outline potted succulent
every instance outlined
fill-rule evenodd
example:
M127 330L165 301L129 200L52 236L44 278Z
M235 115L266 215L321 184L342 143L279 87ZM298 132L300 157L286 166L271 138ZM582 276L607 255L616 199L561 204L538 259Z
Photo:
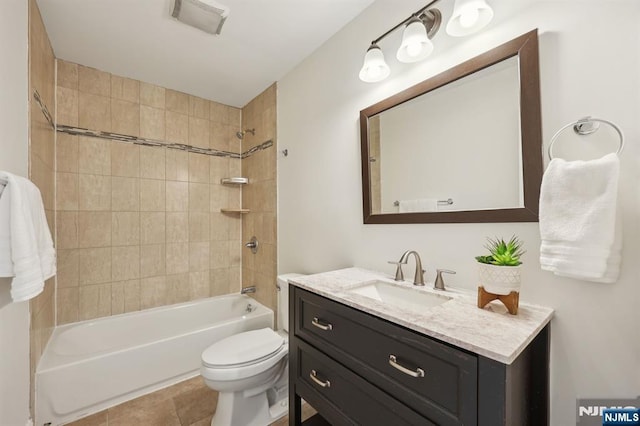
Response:
M479 277L480 283L487 292L499 295L508 295L512 291L519 292L521 282L520 277L521 257L524 253L523 244L516 236L512 236L508 242L501 238L492 239L488 238L488 242L485 246L489 251L489 255L478 256L475 258L478 262L479 268Z

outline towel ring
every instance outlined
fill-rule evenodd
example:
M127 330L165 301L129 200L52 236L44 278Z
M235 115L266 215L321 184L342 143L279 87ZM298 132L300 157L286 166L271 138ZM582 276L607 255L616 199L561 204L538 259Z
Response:
M620 139L619 143L619 147L616 153L619 154L623 151L624 145L624 138L622 130L615 124L607 120L590 117L585 117L573 122L569 123L564 126L555 133L552 138L548 150L549 159L554 159L552 149L560 134L569 127L573 127L575 133L582 136L591 134L595 132L599 129L599 123L609 124L617 133Z

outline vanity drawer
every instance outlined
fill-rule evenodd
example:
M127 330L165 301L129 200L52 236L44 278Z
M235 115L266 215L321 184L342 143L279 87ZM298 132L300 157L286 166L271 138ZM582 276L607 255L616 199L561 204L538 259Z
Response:
M387 425L399 426L404 425L435 425L393 398L312 347L300 341L297 346L298 366L296 385L300 392L301 396L315 407L329 408L329 413L333 412L338 414L329 419L334 424Z
M444 425L475 425L477 409L477 356L451 347L427 337L381 319L295 287L294 293L296 313L294 333L388 393L403 401L408 406L437 423Z

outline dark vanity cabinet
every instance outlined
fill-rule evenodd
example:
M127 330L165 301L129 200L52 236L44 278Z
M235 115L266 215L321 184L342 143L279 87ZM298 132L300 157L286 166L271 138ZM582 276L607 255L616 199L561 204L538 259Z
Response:
M387 321L297 287L290 286L290 425L301 425L300 397L304 399L331 425L478 425L482 426L525 425L543 426L548 424L549 329L547 325L511 365L506 365L415 332Z

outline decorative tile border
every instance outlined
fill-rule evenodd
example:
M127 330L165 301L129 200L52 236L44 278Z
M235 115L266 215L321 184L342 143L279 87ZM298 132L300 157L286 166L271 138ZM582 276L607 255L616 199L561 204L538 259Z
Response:
M52 126L51 127L55 128L54 120L53 119L49 111L46 106L43 102L37 90L34 90L34 91L33 95L34 99L39 106L48 123Z
M241 158L244 159L251 156L252 155L256 152L267 149L268 148L272 146L273 146L273 140L267 140L267 141L262 143L262 144L256 146L241 154Z
M55 125L50 112L44 104L38 92L34 90L33 97L40 108L47 121L56 131L72 135L92 137L145 146L153 146L179 150L213 156L240 159L246 158L257 152L273 146L273 140L268 140L254 147L243 153L236 153L228 151L196 147L191 145L172 143L151 139L137 137L118 133L99 131L59 124Z
M136 137L117 133L91 130L82 128L63 125L58 124L56 131L72 135L86 136L145 146L151 146L164 147L170 149L174 149L208 155L220 157L234 158L239 159L243 158L242 154L219 150L201 148L185 144L169 143L157 140Z
M254 147L247 151L243 153L242 154L242 159L244 159L252 155L256 152L259 151L264 150L273 146L274 142L270 139L261 144Z

